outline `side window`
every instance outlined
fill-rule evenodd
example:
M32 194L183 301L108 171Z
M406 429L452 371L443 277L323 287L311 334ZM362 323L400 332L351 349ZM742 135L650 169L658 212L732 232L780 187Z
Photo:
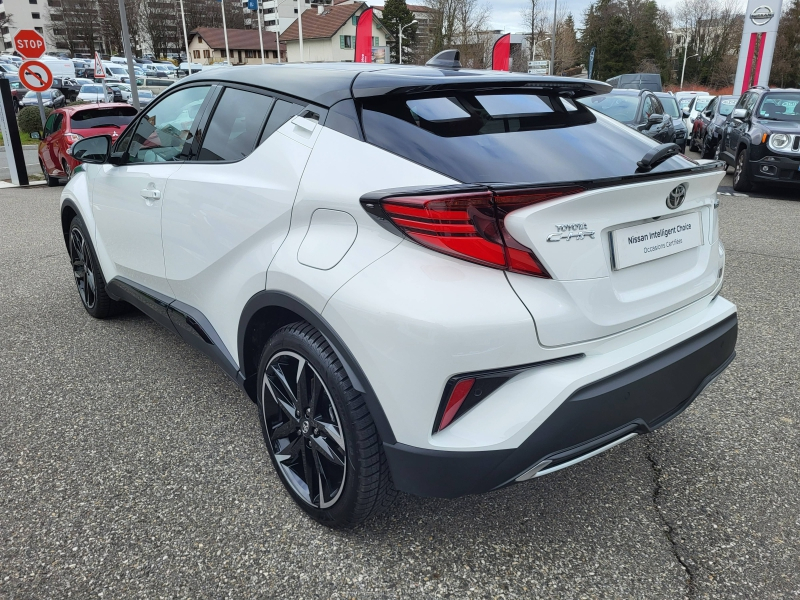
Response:
M55 128L54 126L57 115L56 113L52 113L47 119L44 128L43 133L44 137L51 135Z
M644 120L647 120L655 111L651 96L645 96L643 106L643 114Z
M653 104L654 115L655 114L661 114L661 115L665 114L665 112L663 107L658 98L654 96L651 96L651 100Z
M749 99L749 97L753 94L747 93L746 92L739 100L735 108L746 108L746 105Z
M61 129L63 121L63 115L59 113L55 114L56 118L54 123L53 124L53 132L55 132Z
M197 86L180 90L163 99L145 114L138 122L127 151L127 163L149 163L179 160L185 144L191 141L194 125L201 107L210 90L210 86Z
M304 108L300 105L281 100L277 100L267 122L266 126L259 142L259 144L268 138L278 129L293 117L299 114Z
M206 128L198 158L201 161L235 161L246 157L254 148L265 119L273 102L272 97L232 88L226 88Z
M754 107L758 99L758 95L754 93L750 93L745 107L749 116L751 114Z

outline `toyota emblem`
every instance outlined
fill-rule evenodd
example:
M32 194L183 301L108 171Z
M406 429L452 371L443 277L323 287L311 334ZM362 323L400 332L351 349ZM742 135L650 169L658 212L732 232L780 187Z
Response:
M668 208L674 210L681 206L685 199L686 195L686 184L680 184L671 191L666 200L666 204Z

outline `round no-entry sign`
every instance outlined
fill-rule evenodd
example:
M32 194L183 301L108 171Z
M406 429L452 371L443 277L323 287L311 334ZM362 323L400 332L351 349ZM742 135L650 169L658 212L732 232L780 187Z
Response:
M33 29L19 30L14 37L14 49L23 57L29 59L39 59L45 52L45 41L43 36Z
M28 89L35 92L42 92L48 90L51 86L53 82L53 76L51 71L42 61L30 60L23 63L20 68L19 73L20 82Z

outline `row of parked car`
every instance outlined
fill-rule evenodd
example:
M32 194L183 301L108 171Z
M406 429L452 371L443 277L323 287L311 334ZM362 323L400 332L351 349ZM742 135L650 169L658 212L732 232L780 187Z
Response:
M700 153L702 158L722 160L734 168L733 186L736 191L750 191L760 183L800 184L800 89L773 89L756 86L741 95L709 95L702 92L680 92L676 94L648 90L616 89L607 94L591 96L580 101L586 105L662 143L676 143L684 153L687 146Z

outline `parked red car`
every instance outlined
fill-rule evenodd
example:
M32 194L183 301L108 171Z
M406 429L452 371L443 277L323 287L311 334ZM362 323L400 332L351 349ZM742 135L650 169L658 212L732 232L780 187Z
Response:
M80 163L66 151L78 140L99 135L110 135L115 141L137 113L136 109L124 103L109 103L107 104L91 104L65 107L53 111L46 121L42 138L38 150L39 160L42 171L49 186L57 186L60 178L69 178L73 169Z

